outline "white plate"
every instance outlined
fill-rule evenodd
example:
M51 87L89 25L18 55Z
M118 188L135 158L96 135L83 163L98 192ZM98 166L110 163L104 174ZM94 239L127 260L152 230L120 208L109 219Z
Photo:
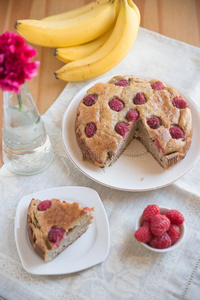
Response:
M197 161L200 153L200 140L198 131L200 127L200 116L197 108L193 102L189 97L179 90L180 95L182 95L187 102L191 110L193 119L193 137L191 146L185 158L175 166L168 170L164 170L155 160L150 153L146 151L145 147L138 141L134 139L116 162L110 167L103 169L99 168L87 161L82 161L82 154L78 146L74 132L74 127L77 109L78 105L89 88L98 82L108 82L112 77L105 77L100 80L91 83L80 90L70 102L64 114L62 122L62 137L66 151L71 160L78 168L81 172L90 178L99 183L112 188L128 191L140 191L151 190L163 187L172 183L187 173L194 165Z
M23 197L20 201L17 208L15 220L15 239L20 259L25 270L31 274L45 275L66 274L76 272L93 266L100 263L105 260L108 254L110 239L109 226L106 213L101 200L98 194L95 190L89 188L72 186L70 187L58 187L40 191ZM28 237L26 226L27 212L29 204L32 198L36 198L42 200L54 198L58 198L62 201L66 201L70 203L77 202L84 207L95 207L93 223L89 227L87 231L77 240L52 261L46 264L33 250Z

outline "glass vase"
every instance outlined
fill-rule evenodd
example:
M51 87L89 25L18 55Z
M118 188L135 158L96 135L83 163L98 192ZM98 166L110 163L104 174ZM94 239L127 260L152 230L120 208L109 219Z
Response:
M26 175L36 174L42 171L48 167L52 161L53 157L53 151L51 143L46 131L40 115L26 83L21 86L21 91L19 95L11 92L3 92L3 131L2 150L3 162L8 169L16 173Z

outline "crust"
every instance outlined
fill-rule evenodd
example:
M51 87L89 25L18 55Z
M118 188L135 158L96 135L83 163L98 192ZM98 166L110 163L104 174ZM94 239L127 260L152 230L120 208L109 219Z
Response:
M192 118L190 108L180 109L173 106L172 99L180 96L177 90L168 86L163 82L164 89L157 91L152 89L151 85L156 79L150 81L136 78L133 76L117 76L113 78L107 84L99 83L89 89L84 97L88 95L94 94L98 95L98 99L94 105L88 107L81 101L78 108L75 124L75 133L78 145L81 151L83 158L102 168L106 167L112 164L120 146L123 142L123 137L115 132L115 127L118 122L124 122L130 125L133 123L129 123L126 118L126 113L131 109L138 110L140 118L152 141L158 140L165 154L163 154L165 160L168 161L163 167L167 169L173 166L184 158L191 144L192 134ZM172 139L168 129L174 125L179 125L183 130L185 135L185 139ZM111 110L108 104L113 97L116 97L124 102L125 105L122 111L118 112ZM149 128L146 122L151 116L156 116L160 118L162 123L158 129L153 129ZM85 127L88 122L93 122L97 125L97 130L95 134L92 138L88 138L85 133ZM138 92L142 92L145 96L147 101L144 105L135 105L133 102L134 97ZM129 86L125 87L115 85L115 83L123 78L129 80ZM134 132L130 131L127 135L132 133L132 138L139 136L137 127ZM154 153L151 154L159 161ZM128 146L125 143L124 147Z

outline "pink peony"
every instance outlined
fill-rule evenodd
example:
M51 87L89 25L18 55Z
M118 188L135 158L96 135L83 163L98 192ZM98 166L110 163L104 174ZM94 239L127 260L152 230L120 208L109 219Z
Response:
M32 62L28 61L37 54L36 50L32 47L28 45L25 45L25 40L16 33L5 31L0 37L0 88L4 91L10 91L18 94L20 91L20 85L24 84L26 79L31 80L31 78L37 75L37 69L39 65L38 61Z

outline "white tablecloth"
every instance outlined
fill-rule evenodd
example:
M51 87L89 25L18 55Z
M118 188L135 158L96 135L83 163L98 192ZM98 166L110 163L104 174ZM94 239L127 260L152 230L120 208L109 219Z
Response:
M195 300L199 299L199 290L200 271L199 267L200 255L200 187L199 182L200 174L199 161L190 172L173 184L164 188L148 192L130 192L118 191L101 185L91 180L81 173L72 163L66 154L62 143L61 132L61 120L66 107L72 98L87 82L69 83L50 109L42 116L53 145L55 157L49 168L40 174L26 177L13 174L2 167L0 171L0 296L10 300L35 299L55 299L80 300L93 299L97 300L110 299L135 299L139 300L156 299L169 300L174 299ZM27 273L23 268L19 258L14 239L14 222L16 207L23 196L43 189L70 185L90 187L96 190L99 194L105 207L110 227L110 247L108 257L104 262L89 269L76 273L65 275L40 276ZM125 59L112 70L103 75L140 74L161 79L178 87L187 93L200 109L200 49L141 28L132 49ZM184 214L187 231L186 237L181 247L176 250L162 254L155 253L145 248L134 239L134 227L138 216L147 205L152 203L178 209Z

